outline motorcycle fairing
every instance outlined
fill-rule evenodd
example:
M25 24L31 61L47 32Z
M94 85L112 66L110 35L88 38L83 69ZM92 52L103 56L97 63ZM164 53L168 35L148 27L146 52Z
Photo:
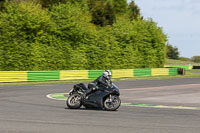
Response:
M90 95L89 96L87 100L85 102L86 107L87 105L91 105L97 108L101 107L99 108L103 109L103 100L109 93L102 90L97 90L97 91L93 93Z

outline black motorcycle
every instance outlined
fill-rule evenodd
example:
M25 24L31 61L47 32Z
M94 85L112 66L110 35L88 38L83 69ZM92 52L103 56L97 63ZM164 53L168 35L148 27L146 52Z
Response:
M69 96L66 102L68 108L73 109L77 109L81 108L82 104L85 108L95 108L109 111L113 111L117 110L120 106L121 105L121 101L119 97L120 93L118 88L115 84L111 83L113 84L109 87L100 87L93 92L84 99L83 97L83 93L85 92L87 88L85 87L78 86L78 85L72 89L69 93Z

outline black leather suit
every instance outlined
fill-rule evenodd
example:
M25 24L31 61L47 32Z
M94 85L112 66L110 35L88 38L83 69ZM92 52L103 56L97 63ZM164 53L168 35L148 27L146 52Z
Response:
M104 75L100 76L95 80L91 83L95 84L96 88L97 89L102 88L104 88L107 87L105 88L110 87L112 86L112 81L110 80L105 79L103 76ZM89 86L87 91L86 89L86 92L84 94L84 98L88 95L93 91L93 88L89 88Z

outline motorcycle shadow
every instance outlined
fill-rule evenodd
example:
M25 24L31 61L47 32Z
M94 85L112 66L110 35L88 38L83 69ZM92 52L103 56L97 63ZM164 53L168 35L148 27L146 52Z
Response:
M86 110L91 111L89 110L96 111L107 111L102 109L96 108L86 108L82 107L84 108L75 109L71 109L67 107L66 107L64 109L68 110L72 110L76 111L74 110L82 111L80 110L84 111L88 111Z

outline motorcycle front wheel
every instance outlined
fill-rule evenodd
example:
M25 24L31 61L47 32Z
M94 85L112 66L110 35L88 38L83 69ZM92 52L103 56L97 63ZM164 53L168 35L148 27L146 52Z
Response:
M77 93L70 95L67 100L66 103L68 107L68 108L73 109L78 109L82 106L81 101L81 95Z
M105 99L104 104L104 109L108 111L114 111L118 109L120 107L121 103L121 98L120 100L119 96L113 95L112 98L108 97Z

